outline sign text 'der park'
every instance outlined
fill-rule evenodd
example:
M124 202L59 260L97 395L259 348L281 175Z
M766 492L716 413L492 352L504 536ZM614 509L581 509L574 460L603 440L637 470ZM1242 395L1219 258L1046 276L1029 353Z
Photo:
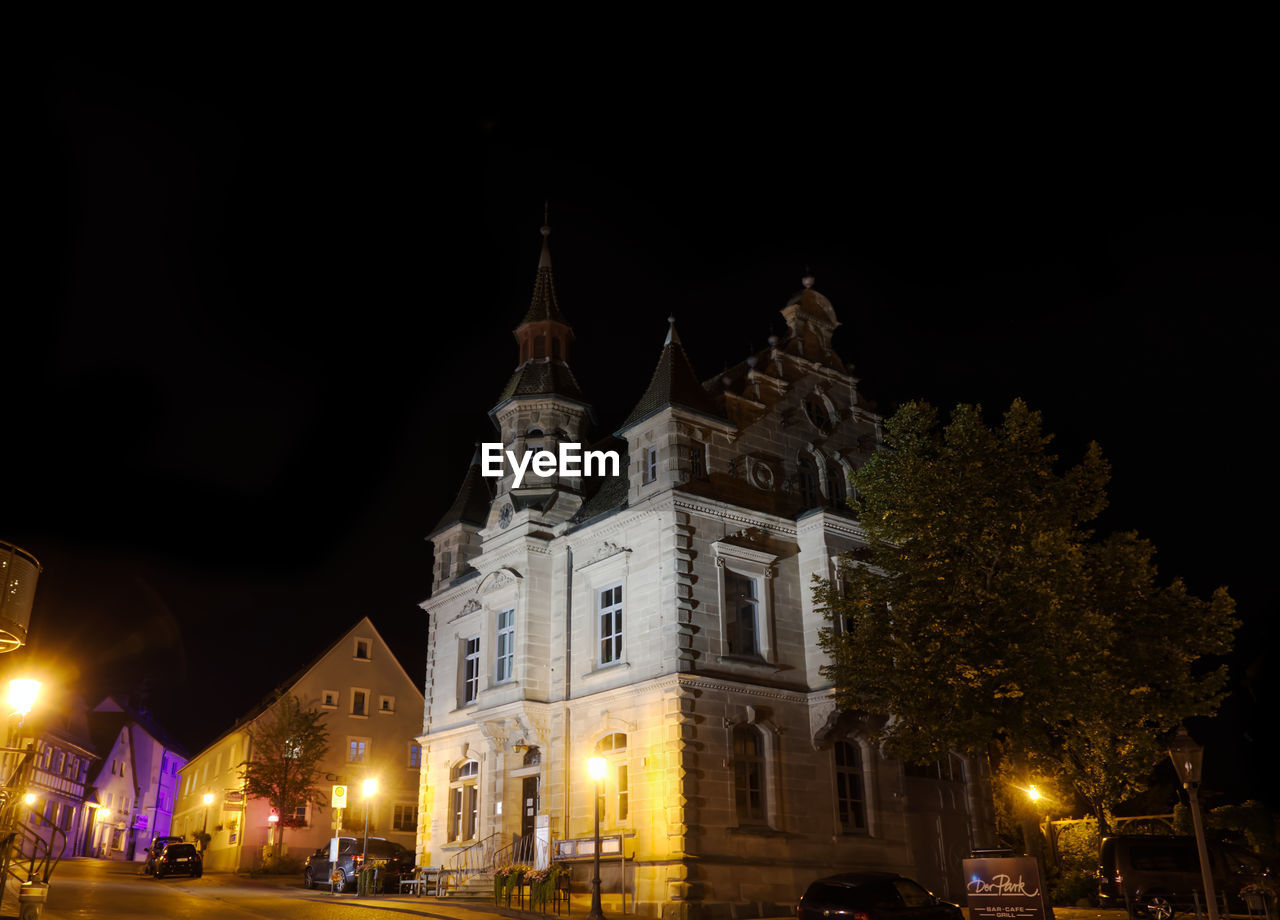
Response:
M504 456L514 476L513 488L520 488L526 473L530 471L536 476L545 477L556 475L567 476L619 475L620 459L617 451L583 450L581 444L574 442L558 443L556 452L543 449L525 451L520 457L513 451L504 451L501 442L484 442L481 446L482 463L481 472L484 477L498 478L504 475Z

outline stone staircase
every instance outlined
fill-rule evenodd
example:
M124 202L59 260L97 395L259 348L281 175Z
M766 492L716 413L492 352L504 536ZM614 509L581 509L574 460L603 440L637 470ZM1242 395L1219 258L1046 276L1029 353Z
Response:
M445 892L444 896L452 900L469 901L485 901L492 902L494 895L494 874L492 870L485 871L469 875L462 884Z

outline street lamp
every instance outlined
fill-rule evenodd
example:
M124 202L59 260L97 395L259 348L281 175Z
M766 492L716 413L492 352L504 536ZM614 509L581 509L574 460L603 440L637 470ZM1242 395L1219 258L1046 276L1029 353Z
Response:
M599 799L601 792L601 785L606 774L607 763L604 757L595 756L588 759L588 772L595 784L595 788L592 803L594 818L594 870L592 882L592 901L587 920L604 920L601 902L600 855L601 848Z
M12 713L24 717L29 714L33 707L42 684L40 681L27 678L20 678L9 681L7 701Z
M363 871L367 862L367 852L368 832L370 799L377 793L378 787L378 781L375 777L363 781L362 789L365 805L365 818L364 839L361 863L361 870Z
M1168 752L1178 777L1187 793L1192 816L1206 901L1206 908L1209 920L1218 920L1216 897L1198 798L1198 789L1202 774L1204 749L1192 739L1184 726L1179 726Z

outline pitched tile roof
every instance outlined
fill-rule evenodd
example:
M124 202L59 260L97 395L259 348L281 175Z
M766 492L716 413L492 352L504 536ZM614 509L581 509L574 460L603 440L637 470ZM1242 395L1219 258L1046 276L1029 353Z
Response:
M671 326L661 354L647 389L633 410L617 431L621 432L664 408L679 407L718 419L724 417L699 381L676 333L673 317L668 319Z

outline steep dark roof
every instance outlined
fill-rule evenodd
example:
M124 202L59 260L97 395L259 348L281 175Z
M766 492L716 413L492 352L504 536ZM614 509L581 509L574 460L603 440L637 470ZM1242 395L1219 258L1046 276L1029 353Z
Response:
M628 445L624 438L609 437L594 445L589 449L596 450L615 450L619 456L619 476L587 477L584 482L595 489L587 498L574 516L574 522L584 523L599 515L626 506L629 486L628 461Z
M712 399L699 381L676 333L672 317L669 332L658 362L647 389L626 420L616 431L621 432L664 408L676 406L718 419L723 418Z
M514 397L553 395L565 396L576 401L585 403L585 399L571 370L566 364L544 358L530 360L519 366L504 388L498 400L498 406Z
M492 496L487 482L481 473L481 457L479 447L473 455L470 465L454 501L430 533L428 538L459 522L483 526L487 519Z

